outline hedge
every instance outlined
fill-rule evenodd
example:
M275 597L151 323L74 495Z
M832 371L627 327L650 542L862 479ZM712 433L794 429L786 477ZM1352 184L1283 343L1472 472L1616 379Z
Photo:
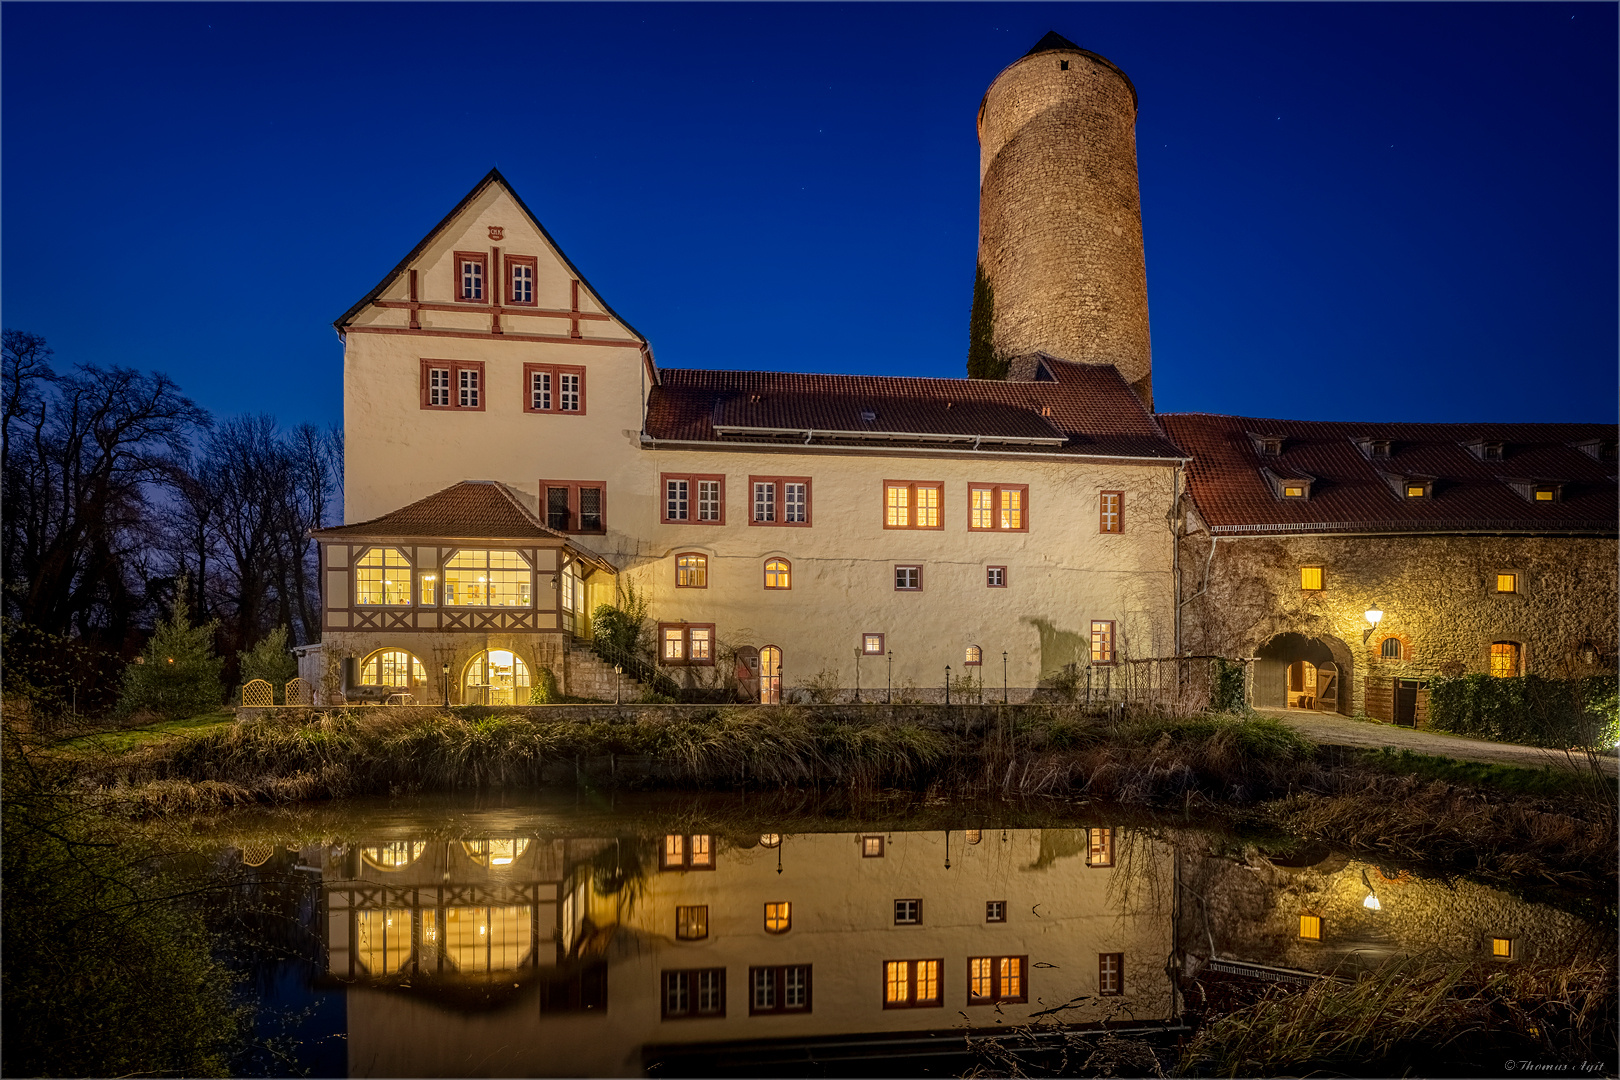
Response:
M1612 674L1578 679L1550 679L1532 675L1508 678L1474 674L1432 682L1429 703L1430 726L1439 730L1484 739L1558 749L1610 749L1620 738L1620 678Z

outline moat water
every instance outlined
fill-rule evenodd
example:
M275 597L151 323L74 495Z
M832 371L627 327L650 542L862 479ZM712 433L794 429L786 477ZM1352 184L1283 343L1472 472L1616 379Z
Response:
M279 1049L263 1066L294 1076L957 1075L976 1065L975 1041L1018 1026L1117 1027L1171 1040L1204 1005L1203 985L1215 979L1294 984L1411 954L1497 963L1567 963L1615 953L1613 911L1580 896L1526 899L1469 879L1440 878L1280 838L1249 840L1092 809L903 801L831 812L792 796L574 796L355 801L292 813L232 818L196 841L193 869L222 883L208 912L260 1008L259 1033Z

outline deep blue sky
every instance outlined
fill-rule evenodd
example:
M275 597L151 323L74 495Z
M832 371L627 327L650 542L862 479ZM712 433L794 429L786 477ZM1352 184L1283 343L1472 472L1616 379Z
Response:
M4 4L3 22L4 324L47 335L61 360L157 367L215 412L267 411L288 422L341 417L341 350L329 323L369 289L495 164L607 300L652 341L660 365L961 376L978 227L975 109L993 77L1051 28L1120 64L1140 91L1138 138L1158 408L1345 420L1615 420L1617 392L1617 8L1614 4L666 5Z

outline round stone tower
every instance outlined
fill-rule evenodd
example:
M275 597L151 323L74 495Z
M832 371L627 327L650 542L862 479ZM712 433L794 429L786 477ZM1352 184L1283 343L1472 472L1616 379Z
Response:
M994 352L1006 358L1039 350L1070 361L1114 365L1150 409L1152 405L1148 307L1135 141L1136 91L1127 76L1113 63L1051 32L994 80L980 105L977 128L981 146L980 267L991 290Z

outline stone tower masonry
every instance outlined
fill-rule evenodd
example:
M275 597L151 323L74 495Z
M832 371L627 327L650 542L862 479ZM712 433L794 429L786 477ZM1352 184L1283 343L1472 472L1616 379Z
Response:
M993 341L997 354L1010 357L1040 351L1071 361L1114 365L1139 396L1152 408L1150 347L1144 250L1135 142L1136 92L1128 77L1114 64L1052 32L993 80L980 106L977 125L981 147L980 264L993 290Z

